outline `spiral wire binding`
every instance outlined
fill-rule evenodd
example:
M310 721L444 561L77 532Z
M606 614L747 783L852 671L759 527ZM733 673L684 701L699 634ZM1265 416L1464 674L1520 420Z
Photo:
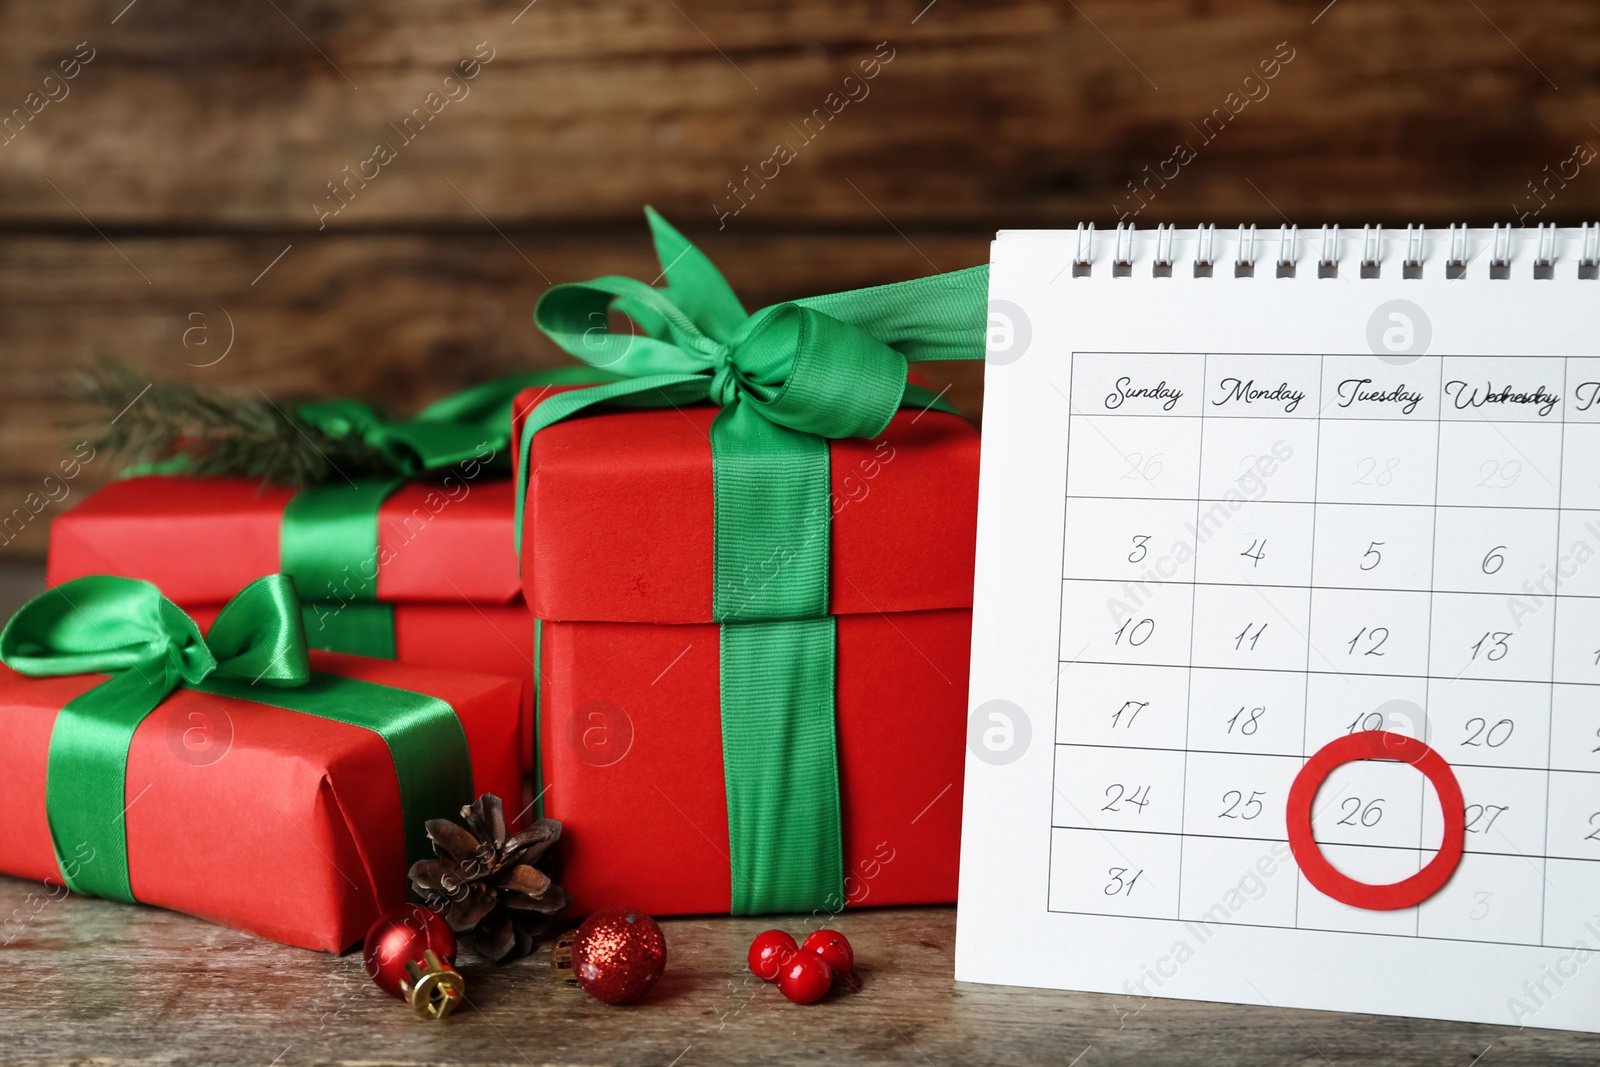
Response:
M1112 263L1112 277L1131 277L1133 240L1135 223L1119 223L1117 227L1115 251Z
M1197 227L1197 248L1196 257L1193 267L1194 277L1211 277L1214 263L1215 225L1203 225Z
M1235 262L1235 277L1244 277L1253 276L1256 256L1256 243L1257 227L1252 224L1247 231L1245 226L1241 224L1238 229L1239 237L1239 254Z
M1562 228L1553 223L1539 223L1533 238L1532 279L1549 280L1558 277ZM1567 232L1567 241L1577 238L1576 276L1582 280L1600 280L1600 222L1586 222ZM1488 277L1496 281L1513 278L1513 254L1518 242L1512 224L1494 224L1488 233ZM1448 225L1444 261L1445 280L1465 279L1471 260L1472 229L1463 223ZM1358 274L1361 279L1380 279L1385 256L1384 229L1381 224L1362 225ZM1423 225L1407 225L1400 265L1402 279L1423 279L1428 255L1427 228ZM1151 269L1153 277L1172 277L1177 258L1178 228L1173 224L1157 224L1153 238L1154 254ZM1240 224L1236 230L1237 250L1233 262L1233 277L1254 277L1260 255L1258 226ZM1317 278L1339 278L1341 229L1338 224L1320 226L1320 247L1316 260ZM1274 265L1277 278L1295 277L1300 254L1299 226L1285 223L1279 227L1277 256ZM1217 255L1216 224L1202 224L1195 228L1196 249L1192 267L1193 277L1213 278ZM1130 222L1117 224L1111 264L1113 278L1133 276L1136 225ZM1095 224L1081 223L1077 225L1075 253L1069 265L1074 279L1093 275Z
M1419 279L1423 277L1423 259L1425 251L1425 225L1407 225L1406 255L1402 262L1402 279Z
M1276 274L1279 278L1295 276L1295 266L1298 259L1299 242L1298 225L1282 225L1280 229L1280 249L1276 267Z
M1380 224L1375 226L1364 225L1362 229L1363 241L1363 252L1359 266L1359 274L1361 278L1377 278L1381 276L1383 226Z

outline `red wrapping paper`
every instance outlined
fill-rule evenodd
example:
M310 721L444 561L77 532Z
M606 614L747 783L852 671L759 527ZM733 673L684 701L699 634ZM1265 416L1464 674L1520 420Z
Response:
M180 688L168 697L137 729L129 751L125 817L131 886L137 899L291 945L339 953L361 939L379 913L404 901L407 891L404 833L394 765L383 739L370 731L290 711ZM0 750L7 755L7 773L0 777L0 809L7 813L6 833L0 835L0 871L26 878L61 882L44 806L50 733L61 705L105 679L102 674L32 680L0 666ZM429 669L313 651L312 668L437 696L455 708L469 742L475 791L495 793L520 808L518 682L486 675ZM209 730L221 757L200 763L182 735L195 728Z
M545 814L564 823L562 883L582 909L630 905L654 914L726 913L730 902L727 801L724 785L719 694L718 624L545 623L541 752L546 781ZM838 617L836 711L847 907L954 901L957 885L970 610L950 610Z
M563 884L583 909L625 904L658 914L727 912L730 902L728 827L721 734L719 628L711 619L713 489L708 428L717 410L704 407L585 416L541 430L532 447L524 547L524 594L543 623L540 743L546 814L565 823ZM846 883L844 907L954 901L957 881L977 489L978 434L960 417L910 409L898 413L881 439L830 441L833 502L830 602L837 619L836 711ZM519 397L519 419L546 389Z

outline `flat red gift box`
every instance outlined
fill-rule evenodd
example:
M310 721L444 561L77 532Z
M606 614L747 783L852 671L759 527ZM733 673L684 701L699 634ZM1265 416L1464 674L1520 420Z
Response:
M286 944L339 953L361 939L378 915L407 898L407 861L395 764L383 739L368 730L278 708L179 688L151 713L135 732L128 757L125 821L131 890L142 903L178 910ZM6 774L0 777L0 809L6 813L6 831L0 835L0 872L61 883L44 805L50 735L61 705L103 681L103 674L31 679L0 666L0 750L7 754ZM518 681L486 675L426 668L313 651L310 665L318 670L439 697L454 708L467 736L475 792L494 792L516 811L520 795ZM206 729L222 755L197 758L184 733Z
M283 512L294 491L268 488L248 479L148 476L117 481L107 485L52 521L47 576L51 586L88 574L112 574L151 581L180 606L224 603L255 579L281 571L279 541ZM451 488L426 482L407 483L384 501L379 510L380 564L377 577L377 599L386 602L510 604L519 599L518 566L511 537L514 490L509 480L458 481ZM304 601L324 598L322 590L299 590Z
M377 579L378 600L394 604L396 658L401 663L502 674L523 681L523 766L532 767L533 646L513 548L513 486L507 479L473 481L458 479L450 484L408 483L382 503L379 513L381 559ZM52 521L47 575L50 586L90 574L112 574L149 580L206 625L226 601L255 579L280 571L279 540L284 507L294 493L242 479L151 476L112 482ZM315 600L317 590L300 590L304 599ZM317 643L313 624L307 636Z
M728 827L720 719L719 626L711 620L713 490L709 427L718 409L704 406L579 417L540 431L532 447L524 543L524 593L542 623L540 754L546 814L565 822L563 884L584 909L626 904L659 914L726 912L730 904ZM907 408L896 415L881 439L830 441L833 495L830 610L837 616L836 717L848 906L945 902L955 900L964 750L979 437L959 416ZM547 389L518 397L519 421Z

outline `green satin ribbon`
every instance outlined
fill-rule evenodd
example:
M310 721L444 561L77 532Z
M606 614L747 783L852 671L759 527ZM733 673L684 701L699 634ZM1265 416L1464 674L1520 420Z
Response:
M710 401L722 407L711 428L715 520L713 618L721 624L721 705L735 913L806 910L843 904L843 870L833 696L834 622L827 614L831 513L828 438L877 437L901 405L955 411L931 392L906 383L909 362L983 358L987 323L987 266L878 287L780 303L749 314L711 261L655 212L646 208L666 287L615 276L550 288L535 307L535 324L567 352L621 379L552 397L530 412L518 444L515 538L520 552L533 437L542 429L593 409L616 406L663 407ZM613 335L606 326L610 311L628 314L640 331Z
M46 811L59 863L68 887L79 893L132 902L125 827L128 752L135 732L147 716L178 686L330 719L371 730L384 739L395 763L409 860L429 855L424 821L453 814L473 796L470 759L463 730L451 706L435 697L309 670L299 602L292 579L282 574L263 577L245 588L224 607L205 637L193 620L146 581L110 576L85 576L44 592L24 605L0 632L0 661L19 673L36 677L106 672L110 678L65 704L52 729L47 769ZM93 849L93 864L70 864L63 860L85 843Z

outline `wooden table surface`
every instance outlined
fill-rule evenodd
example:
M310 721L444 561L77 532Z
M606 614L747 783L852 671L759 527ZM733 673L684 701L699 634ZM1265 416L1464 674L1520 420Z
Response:
M763 919L699 918L664 920L670 960L662 983L638 1006L610 1007L552 979L546 952L503 968L463 959L470 1004L444 1023L423 1022L366 980L359 953L338 957L281 946L174 913L44 892L35 884L0 878L0 916L10 916L0 937L11 1005L0 1041L0 1061L9 1064L204 1064L285 1067L301 1064L543 1064L894 1063L933 1065L1282 1064L1593 1064L1600 1056L1600 1037L1500 1027L973 985L952 981L954 907L892 909L842 915L835 923L855 944L864 980L860 993L835 994L814 1006L795 1006L746 972L743 957L751 937L774 922Z

